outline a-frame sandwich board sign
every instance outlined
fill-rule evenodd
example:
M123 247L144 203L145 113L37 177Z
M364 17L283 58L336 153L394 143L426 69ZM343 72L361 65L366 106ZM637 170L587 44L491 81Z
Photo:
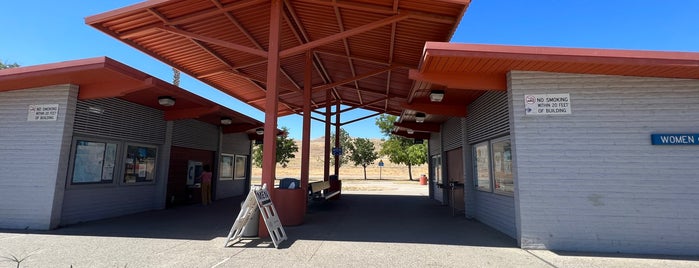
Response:
M269 232L271 238L276 248L278 248L280 243L288 238L280 221L265 184L261 187L253 187L246 198L236 220L230 230L224 246L227 247L230 241L235 240L234 243L240 240L245 232L251 228L258 228L256 221L251 221L252 217L257 217L257 212L261 213L262 217Z

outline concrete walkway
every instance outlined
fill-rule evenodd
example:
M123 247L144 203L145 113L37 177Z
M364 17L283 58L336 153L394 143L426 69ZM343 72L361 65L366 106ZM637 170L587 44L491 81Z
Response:
M482 224L459 217L451 217L451 210L427 199L424 185L408 184L395 185L388 182L379 182L363 191L358 186L354 192L343 192L342 199L312 207L307 214L304 225L285 228L290 240L282 242L282 249L275 249L270 241L253 240L240 242L226 248L222 245L235 218L242 198L219 200L209 207L193 206L144 213L70 226L47 232L0 230L0 257L26 257L19 267L266 267L699 267L699 259L680 257L580 254L545 251L530 251L517 248L516 241ZM16 267L16 262L0 261L0 267Z

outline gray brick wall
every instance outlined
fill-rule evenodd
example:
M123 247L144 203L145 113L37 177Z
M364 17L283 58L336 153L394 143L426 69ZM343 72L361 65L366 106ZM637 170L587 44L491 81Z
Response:
M77 87L69 85L47 87L4 92L0 92L0 198L0 228L23 229L49 229L53 227L60 211L63 184L65 180L67 161L62 157L69 152ZM27 120L28 106L38 104L59 104L57 121L47 121L31 122Z
M514 122L513 137L513 156L520 218L521 244L522 248L545 248L558 250L695 255L699 250L699 146L654 146L650 144L650 133L699 133L699 81L695 80L524 72L510 72L511 118ZM524 94L544 94L548 93L570 93L572 114L555 116L524 116Z
M222 138L222 153L240 155L250 156L251 152L251 143L246 133L233 133L231 134L224 134ZM219 180L216 190L216 198L219 199L246 194L246 185L250 180ZM246 176L250 177L249 168ZM249 157L247 165L251 165Z

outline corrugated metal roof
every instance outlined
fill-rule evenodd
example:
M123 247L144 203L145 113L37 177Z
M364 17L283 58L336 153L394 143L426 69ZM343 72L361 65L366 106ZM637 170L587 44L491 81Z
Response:
M154 77L107 57L94 58L0 70L0 92L62 84L74 84L80 87L78 99L83 100L111 98L117 98L141 105L164 111L164 120L194 119L214 125L221 125L220 119L224 118L231 118L231 124L226 126L222 125L224 133L241 132L254 133L255 128L262 126L261 122L240 113L219 105L207 99ZM162 96L167 96L175 99L175 105L167 107L159 104L157 99Z
M302 95L305 59L304 51L311 50L313 58L312 84L314 91L312 97L313 109L338 104L397 115L403 110L402 104L408 101L413 83L408 76L408 69L419 67L425 41L449 41L471 0L284 0L280 39L282 60L280 71L278 116L301 112L303 105ZM266 53L269 44L270 0L159 0L146 2L86 18L86 23L238 99L264 111L267 68ZM326 96L326 88L331 88L331 96Z

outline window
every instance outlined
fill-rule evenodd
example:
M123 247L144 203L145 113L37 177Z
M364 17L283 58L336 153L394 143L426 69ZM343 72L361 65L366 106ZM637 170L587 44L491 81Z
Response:
M478 190L487 191L492 191L490 176L490 163L489 142L484 142L474 146L474 168L476 181L476 185Z
M73 166L71 184L104 184L113 183L117 156L117 143L82 140L76 140L75 147L75 154L73 158Z
M432 157L433 174L432 174L434 181L438 184L443 185L444 183L442 180L442 168L441 155L436 155Z
M231 155L222 154L220 160L219 176L219 180L233 180L234 161L234 157L235 156Z
M153 182L155 179L157 152L157 148L151 146L131 145L127 146L123 183L128 183Z
M236 155L235 158L235 179L244 179L246 178L246 174L247 164L246 166L247 160L247 156L243 155Z
M512 169L511 146L509 138L503 138L492 142L493 175L494 181L494 191L510 195L514 193L514 187Z
M488 141L477 144L473 147L474 153L474 166L477 190L507 195L514 195L514 177L512 171L512 165L511 144L509 136Z

